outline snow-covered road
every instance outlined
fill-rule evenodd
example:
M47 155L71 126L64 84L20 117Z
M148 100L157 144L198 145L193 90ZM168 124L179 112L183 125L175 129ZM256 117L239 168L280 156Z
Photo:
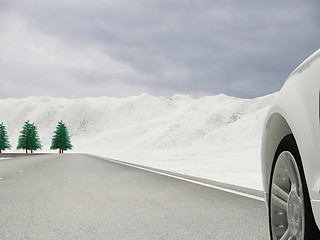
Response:
M0 239L87 239L225 239L268 239L266 210L263 202L206 187L146 171L118 164L89 155L75 154L69 154L59 155L53 154L41 156L14 158L0 161L0 210Z

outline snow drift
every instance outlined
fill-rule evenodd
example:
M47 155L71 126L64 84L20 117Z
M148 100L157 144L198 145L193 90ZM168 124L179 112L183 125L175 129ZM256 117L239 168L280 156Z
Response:
M223 94L194 99L186 95L176 95L172 97L153 97L146 94L138 96L123 98L114 98L108 97L73 99L42 97L31 97L23 99L6 99L0 100L0 122L5 122L12 147L11 152L15 150L19 134L25 121L34 122L38 129L44 152L49 152L52 137L58 121L63 120L68 128L74 148L73 152L84 152L155 167L220 181L261 189L260 170L260 144L263 124L269 105L273 101L275 94L253 99L241 99L227 96Z

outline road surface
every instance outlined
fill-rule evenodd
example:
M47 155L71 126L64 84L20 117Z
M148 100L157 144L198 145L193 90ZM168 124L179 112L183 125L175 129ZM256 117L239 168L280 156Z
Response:
M223 240L227 239L256 240L268 239L268 228L266 208L263 202L161 175L104 160L95 156L80 154L52 154L32 157L23 157L0 160L0 227L0 239L7 240L29 239L34 240L78 239L91 240L162 239L182 240L191 239L212 239Z

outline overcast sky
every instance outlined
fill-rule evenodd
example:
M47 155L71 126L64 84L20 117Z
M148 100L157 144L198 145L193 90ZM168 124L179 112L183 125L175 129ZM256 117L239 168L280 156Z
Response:
M265 95L279 90L287 76L307 57L320 47L320 6L316 0L300 1L288 0L280 1L232 0L234 1L199 0L46 0L0 0L0 98L16 98L31 96L45 96L75 98L80 97L112 96L119 97L138 95L144 92L156 96L170 96L176 94L188 94L194 97L223 93L237 97L250 98Z

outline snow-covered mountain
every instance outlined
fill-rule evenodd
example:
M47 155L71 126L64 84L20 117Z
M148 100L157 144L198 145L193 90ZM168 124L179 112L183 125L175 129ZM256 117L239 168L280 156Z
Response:
M0 121L6 125L12 147L12 151L16 151L17 140L25 120L33 121L38 129L44 152L49 152L52 136L58 121L63 120L68 127L74 147L73 151L91 153L168 169L218 180L220 175L226 177L222 168L229 165L229 173L243 169L260 174L259 163L260 144L263 122L270 104L274 100L275 94L253 99L241 99L227 96L223 94L194 99L186 95L176 95L172 97L155 97L145 94L138 96L123 98L115 98L107 97L93 98L71 99L44 97L32 97L21 99L0 99ZM198 170L199 174L195 174Z

